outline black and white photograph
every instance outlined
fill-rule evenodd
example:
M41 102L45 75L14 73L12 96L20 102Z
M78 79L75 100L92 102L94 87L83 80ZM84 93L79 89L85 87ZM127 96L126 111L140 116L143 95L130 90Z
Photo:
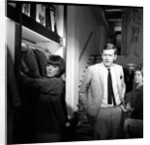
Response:
M56 32L56 11L54 6L50 6L49 9L50 10L49 13L50 18L51 22L51 30L54 32Z
M44 27L46 24L46 9L44 4L36 4L36 21L43 25Z
M72 143L93 142L97 141L100 143L104 141L110 143L120 141L119 142L137 140L144 140L144 123L145 119L144 108L144 88L145 74L144 76L145 67L143 58L145 45L143 39L144 23L143 25L144 15L144 9L143 5L122 5L121 3L115 4L87 3L76 3L41 1L24 1L6 0L6 40L5 44L6 60L6 137L6 144L27 144L50 143ZM31 5L36 6L35 11L35 19L30 18Z
M22 4L22 13L23 13L28 16L30 17L30 12L31 10L30 11L30 7L31 9L30 4Z

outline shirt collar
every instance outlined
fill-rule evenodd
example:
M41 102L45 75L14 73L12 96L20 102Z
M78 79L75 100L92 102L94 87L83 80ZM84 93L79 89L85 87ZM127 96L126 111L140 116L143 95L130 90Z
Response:
M104 63L102 63L102 67L107 70L109 68L105 67ZM114 64L113 64L109 67L110 69L110 70L114 68Z

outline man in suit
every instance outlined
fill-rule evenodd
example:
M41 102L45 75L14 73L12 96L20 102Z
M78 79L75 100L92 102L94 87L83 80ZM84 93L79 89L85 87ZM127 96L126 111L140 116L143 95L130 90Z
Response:
M104 140L105 139L117 139L118 131L120 126L121 118L121 113L122 113L121 109L125 110L124 105L124 99L125 89L126 87L124 81L124 75L123 71L122 66L119 65L114 63L117 57L117 49L113 44L109 43L103 47L102 52L102 62L89 67L88 68L79 91L79 103L80 107L84 109L86 112L89 120L92 124L94 131L95 138L96 140L100 139ZM109 77L109 83L108 80L108 75ZM110 101L109 99L108 95L109 97L110 95Z

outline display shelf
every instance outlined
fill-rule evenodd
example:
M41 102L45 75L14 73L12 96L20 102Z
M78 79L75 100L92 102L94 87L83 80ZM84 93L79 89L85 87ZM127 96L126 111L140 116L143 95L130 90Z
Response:
M35 32L37 34L39 34L39 38L41 38L42 35L44 39L44 36L46 40L46 38L56 42L56 43L60 43L61 39L61 38L56 32L52 32L50 29L46 29L48 28L41 25L41 24L37 22L33 19L29 17L22 13L21 15L21 19L20 17L19 10L18 12L17 8L14 7L8 4L7 5L7 17L13 20L18 23L20 23L20 19L21 21L22 26L23 26L31 30L30 32ZM31 37L32 39L32 35L28 35ZM29 32L28 30L27 34ZM34 33L32 34L34 35Z

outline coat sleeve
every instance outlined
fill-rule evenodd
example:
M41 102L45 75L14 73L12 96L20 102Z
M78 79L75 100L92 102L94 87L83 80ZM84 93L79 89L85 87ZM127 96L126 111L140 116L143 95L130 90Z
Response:
M122 96L120 97L124 98L126 90L126 87L124 79L124 74L122 66L121 67L121 73L120 77L121 81L122 92Z
M8 48L7 49L7 84L8 94L9 94L7 98L8 101L12 102L13 107L18 107L22 105L21 99L20 96L17 82L16 77L14 70L12 59Z
M91 73L90 68L88 68L86 73L82 81L82 82L79 92L79 107L83 108L81 109L86 109L87 107L87 99L88 95L87 97L88 93L88 90L90 85L91 79Z
M125 106L125 102L124 98L125 98L126 87L124 79L124 74L122 66L121 67L120 75L121 87L119 92L120 94L119 93L120 99L121 101L123 106Z
M59 95L63 93L63 89L64 85L61 79L59 78L42 78L44 79L40 78L40 79L35 78L31 78L24 74L21 75L22 83L29 88L34 90L40 93L47 94L49 94L51 96L56 96L52 98L58 99L58 96L62 96L61 95Z

